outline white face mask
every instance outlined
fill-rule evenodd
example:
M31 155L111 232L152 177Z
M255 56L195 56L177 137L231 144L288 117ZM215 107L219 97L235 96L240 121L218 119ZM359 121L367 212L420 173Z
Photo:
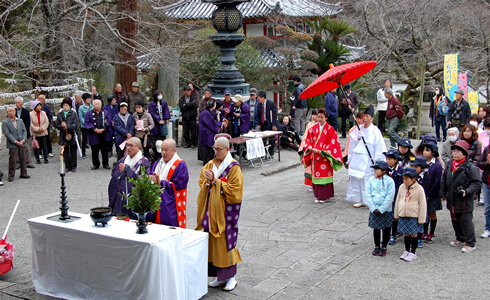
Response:
M490 130L486 129L484 130L487 135L490 135Z
M478 122L474 121L470 121L469 123L474 126L477 127L478 127Z
M440 93L439 90L436 90L435 93L437 95L441 94Z
M457 136L448 136L448 140L452 142L455 142L457 140Z
M162 95L158 95L157 98L158 100L162 100L163 98L163 96Z

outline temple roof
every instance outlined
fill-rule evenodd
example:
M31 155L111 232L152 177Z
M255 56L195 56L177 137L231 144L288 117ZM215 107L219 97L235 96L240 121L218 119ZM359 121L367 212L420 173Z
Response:
M244 19L267 17L274 15L280 15L290 17L321 17L335 15L341 12L340 3L333 4L324 2L320 0L252 0L249 2L244 2L238 5L238 9L242 12ZM184 20L194 20L211 19L212 13L216 8L214 4L207 2L203 2L200 0L181 0L176 3L161 7L153 7L154 11L158 14L163 14L165 17Z

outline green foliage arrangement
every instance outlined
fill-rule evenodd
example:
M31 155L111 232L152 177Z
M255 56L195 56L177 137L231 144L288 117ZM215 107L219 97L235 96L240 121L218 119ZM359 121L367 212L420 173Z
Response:
M130 209L134 212L138 213L153 212L160 209L161 199L160 195L163 191L159 184L155 184L150 180L150 176L146 175L144 167L141 167L141 173L140 177L136 179L132 178L128 180L133 184L133 188L130 194L123 193L123 198L127 201L127 205L123 205L127 208Z

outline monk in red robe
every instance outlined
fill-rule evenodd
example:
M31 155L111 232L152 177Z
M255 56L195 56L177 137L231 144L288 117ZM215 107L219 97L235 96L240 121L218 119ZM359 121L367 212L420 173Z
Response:
M314 194L316 199L315 202L320 203L325 203L329 198L334 197L333 176L333 171L339 170L342 166L342 153L336 130L326 122L327 114L326 109L322 108L317 111L317 123L308 130L306 134L305 147L306 151L303 157L303 164L307 167L311 166L311 171Z

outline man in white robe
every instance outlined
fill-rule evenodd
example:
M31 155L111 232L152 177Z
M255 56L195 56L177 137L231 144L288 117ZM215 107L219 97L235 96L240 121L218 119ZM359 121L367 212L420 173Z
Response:
M385 142L380 129L372 124L374 113L374 108L370 104L365 111L363 116L364 124L360 126L360 133L358 128L354 129L349 136L350 142L348 157L348 162L349 166L348 173L350 176L346 199L348 201L356 202L353 206L357 208L367 206L366 187L368 181L370 177L374 176L374 169L369 167L376 161L380 160L385 161L385 157L382 153L387 151ZM366 146L366 144L373 160L370 159ZM365 146L362 136L366 142Z

